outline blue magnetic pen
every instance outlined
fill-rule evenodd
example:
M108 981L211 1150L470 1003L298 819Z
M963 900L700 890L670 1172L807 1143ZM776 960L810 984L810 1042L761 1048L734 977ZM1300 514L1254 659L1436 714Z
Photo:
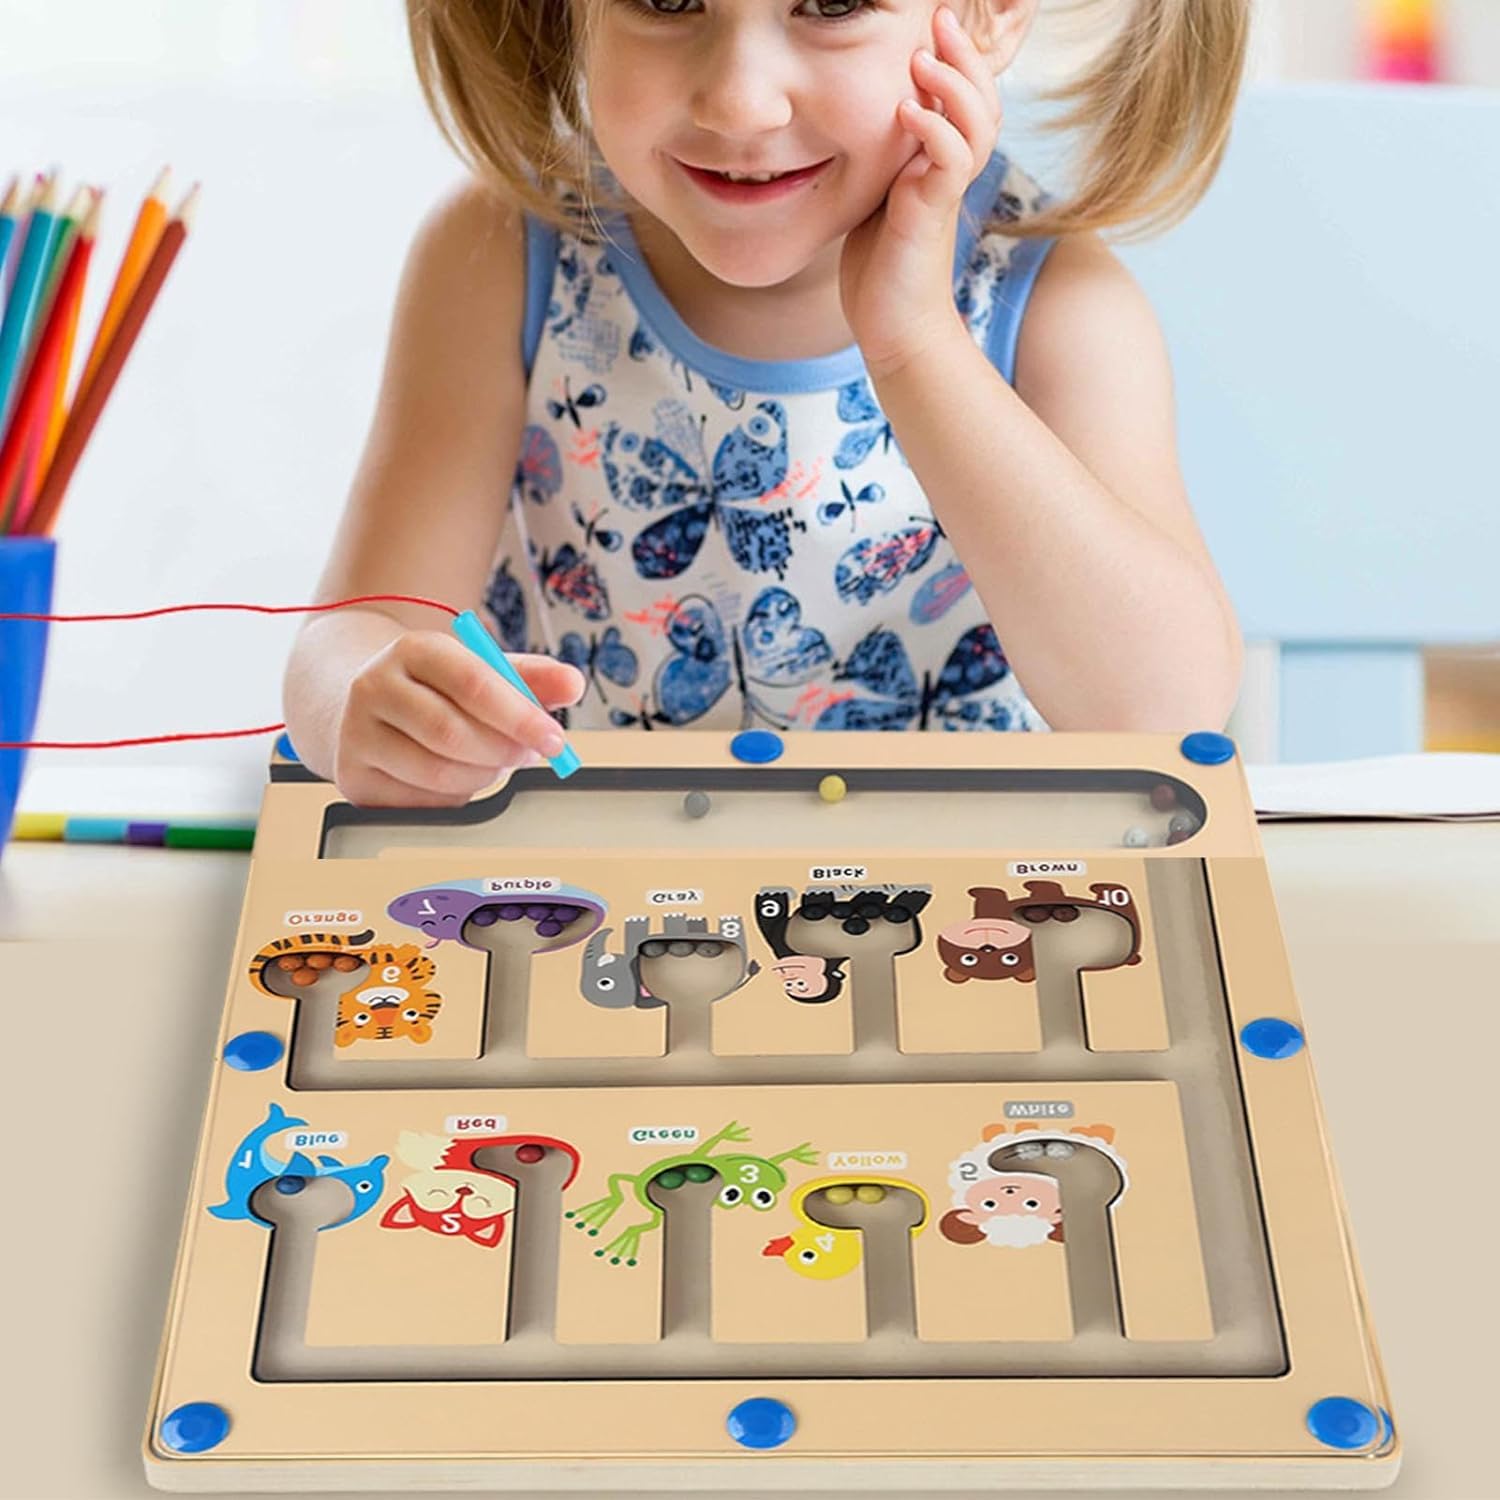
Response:
M539 707L544 707L472 610L465 611L454 618L452 628L458 639ZM571 744L566 744L557 756L549 758L551 765L559 779L565 779L580 768L581 762Z

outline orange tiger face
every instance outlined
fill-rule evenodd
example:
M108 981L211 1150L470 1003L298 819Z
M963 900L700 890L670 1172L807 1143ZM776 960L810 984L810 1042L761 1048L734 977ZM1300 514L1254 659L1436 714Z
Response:
M432 1023L441 1008L441 997L427 986L436 973L436 966L417 946L408 944L395 947L371 947L359 954L368 966L362 982L339 997L335 1034L336 1045L345 1047L358 1040L386 1040L402 1038L424 1045L432 1037Z

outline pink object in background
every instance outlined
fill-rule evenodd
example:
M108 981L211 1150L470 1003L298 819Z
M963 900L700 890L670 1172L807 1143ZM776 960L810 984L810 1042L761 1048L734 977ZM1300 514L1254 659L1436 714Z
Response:
M1386 81L1435 82L1441 79L1437 40L1438 25L1437 0L1371 0L1371 17L1369 31L1369 76Z

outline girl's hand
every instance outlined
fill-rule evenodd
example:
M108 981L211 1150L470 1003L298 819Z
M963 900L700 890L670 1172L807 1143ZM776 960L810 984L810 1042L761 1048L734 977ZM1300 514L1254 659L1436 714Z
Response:
M901 101L896 121L919 142L917 151L896 176L881 207L847 235L841 259L840 286L843 311L873 377L900 367L931 344L934 332L950 333L958 317L953 298L953 269L959 212L966 190L988 163L998 138L1002 112L993 72L951 9L944 5L934 15L935 55L920 49L911 62L919 98Z
M437 631L410 631L396 638L369 659L352 679L342 708L336 749L335 780L342 793L357 806L460 806L507 771L559 753L566 737L558 724L452 636ZM583 691L583 679L574 667L544 656L517 654L509 659L548 709L575 703Z

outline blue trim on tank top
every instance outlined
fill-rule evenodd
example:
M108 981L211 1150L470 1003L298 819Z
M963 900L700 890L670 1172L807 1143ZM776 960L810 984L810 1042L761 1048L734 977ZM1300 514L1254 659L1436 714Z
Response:
M663 293L647 265L626 217L617 215L607 225L615 230L612 262L640 312L664 345L700 375L733 388L772 393L798 393L836 388L866 374L863 358L857 343L819 358L783 361L755 360L734 356L698 338ZM1012 383L1022 315L1039 270L1054 241L1025 239L1017 243L1003 281L1005 316L995 315L986 334L986 354L1007 381ZM527 280L523 346L524 370L529 381L542 334L556 270L559 230L526 214ZM981 224L989 217L1009 169L1009 160L998 150L968 189L956 239L953 274L955 285L966 268Z
M1023 315L1046 257L1056 243L1056 238L1023 238L1015 245L1005 272L994 289L997 305L986 332L986 352L992 364L1008 384L1014 385L1016 360Z
M527 214L525 218L526 242L526 305L522 345L524 371L528 382L535 361L555 274L559 231Z

